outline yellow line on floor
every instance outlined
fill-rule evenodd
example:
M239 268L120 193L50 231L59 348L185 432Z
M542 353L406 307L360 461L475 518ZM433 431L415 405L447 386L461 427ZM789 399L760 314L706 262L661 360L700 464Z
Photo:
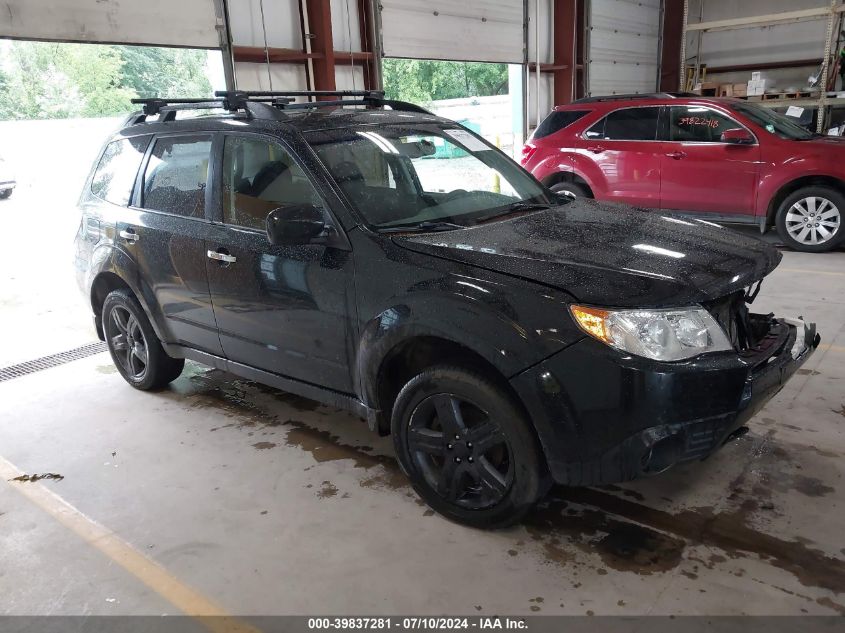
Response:
M845 272L831 271L816 270L795 268L778 268L777 271L782 272L802 273L809 274L834 275L835 276L845 276Z
M845 346L834 345L830 344L823 343L819 345L819 349L828 351L832 351L841 353L845 353Z
M192 616L214 633L259 633L258 629L235 619L220 607L194 589L181 582L158 563L147 557L107 528L86 515L41 483L10 481L23 474L17 467L0 456L0 477L14 489L117 564L187 615Z

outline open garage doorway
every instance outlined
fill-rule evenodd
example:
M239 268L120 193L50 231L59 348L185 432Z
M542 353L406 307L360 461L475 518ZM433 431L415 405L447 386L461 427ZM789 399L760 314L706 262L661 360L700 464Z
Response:
M385 93L389 98L413 102L426 108L438 115L455 121L476 132L514 158L522 144L522 67L516 64L388 58L383 61L383 80Z
M0 367L67 350L97 339L88 312L73 278L72 240L80 222L74 207L91 166L106 137L136 108L129 100L136 97L162 96L203 97L225 87L220 50L0 40L0 181L14 181L15 185L0 201L0 249L14 266L4 266L0 278L4 328L0 332Z

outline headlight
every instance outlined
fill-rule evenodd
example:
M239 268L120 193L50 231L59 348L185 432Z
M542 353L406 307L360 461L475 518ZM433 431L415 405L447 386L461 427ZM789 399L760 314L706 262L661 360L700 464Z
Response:
M664 361L676 361L692 357L705 352L728 351L733 349L723 329L707 311L701 308L650 310L610 310L572 305L570 310L577 323L588 334L615 348L647 358Z

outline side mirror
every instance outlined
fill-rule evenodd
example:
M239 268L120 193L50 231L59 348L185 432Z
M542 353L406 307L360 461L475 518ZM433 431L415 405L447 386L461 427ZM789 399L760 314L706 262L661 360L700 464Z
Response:
M746 145L751 145L755 143L754 137L745 128L733 128L724 131L721 135L720 140L724 143Z
M326 237L327 229L323 211L320 207L309 203L302 203L283 206L275 209L269 213L266 219L266 226L268 238L271 244L279 246L292 246L316 243L322 238Z

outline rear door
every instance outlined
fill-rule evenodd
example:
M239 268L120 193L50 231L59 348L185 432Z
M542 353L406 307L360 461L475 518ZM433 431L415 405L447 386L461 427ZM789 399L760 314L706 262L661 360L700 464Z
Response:
M721 141L721 134L728 129L745 128L740 123L710 107L696 105L670 106L661 170L662 178L660 205L662 209L730 215L745 214L753 217L760 166L760 147L757 143L750 145L729 144Z
M658 138L658 125L661 113L661 106L623 107L610 113L587 130L579 141L576 161L583 170L587 180L592 183L597 198L639 206L658 207L660 202L661 176L660 170L663 144Z
M274 139L258 135L227 134L224 138L221 171L222 226L206 244L206 262L216 318L225 355L231 360L271 372L344 392L352 392L348 344L349 320L354 301L352 253L325 245L271 246L266 233L266 217L274 209L291 204L312 203L329 210L306 172L286 147Z
M210 160L213 134L192 134L157 135L148 150L145 164L138 176L132 205L123 213L116 226L116 241L136 262L140 273L138 282L149 304L159 310L167 341L192 347L221 356L222 351L212 308L205 263L205 239L212 228L210 208L211 198L207 184L210 179Z

